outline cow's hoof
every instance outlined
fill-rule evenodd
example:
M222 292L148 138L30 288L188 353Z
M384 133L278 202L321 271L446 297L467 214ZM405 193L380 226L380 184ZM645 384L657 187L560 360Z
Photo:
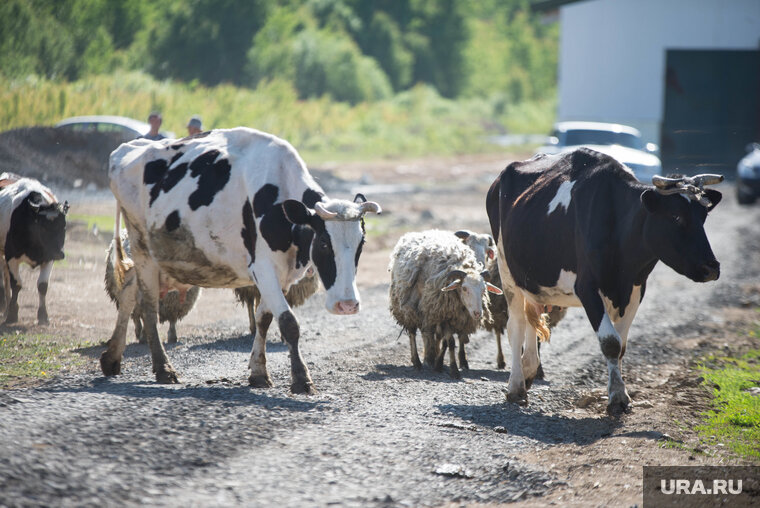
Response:
M527 406L528 402L527 391L522 390L515 393L507 393L506 397L508 402L517 404L521 406Z
M414 358L412 361L412 363L415 369L419 371L422 370L422 365L419 359L420 358Z
M620 392L616 392L610 395L607 407L607 413L612 416L617 416L629 411L631 399L625 391Z
M291 385L291 392L294 394L298 394L315 395L317 392L313 382L309 379L301 380L294 381Z
M469 365L467 360L461 360L460 362L460 366L462 370L469 370Z
M497 368L500 369L505 369L506 365L505 361L502 359L498 360L497 361Z
M249 378L249 386L256 388L269 388L273 387L273 383L271 379L268 375L251 375Z
M40 325L48 325L49 321L48 316L46 312L42 313L38 312L37 318L39 326Z
M176 371L170 366L166 366L168 367L160 368L156 373L156 379L157 383L162 384L179 384L179 380Z
M534 380L535 380L536 376L535 374L534 376L525 378L525 384L526 390L530 389Z
M542 380L546 379L545 378L544 371L542 365L543 364L539 364L536 374L535 379Z
M121 364L121 359L116 359L112 357L109 353L109 351L106 351L101 354L100 360L101 370L105 376L112 376L120 374Z

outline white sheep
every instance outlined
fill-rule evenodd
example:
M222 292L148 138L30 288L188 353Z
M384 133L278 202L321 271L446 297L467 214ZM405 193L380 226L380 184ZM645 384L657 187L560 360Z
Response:
M134 323L136 339L141 343L147 342L143 334L141 296L138 288L133 267L128 270L123 279L119 281L114 271L113 257L115 245L115 240L112 241L107 252L105 279L105 289L111 299L116 305L117 309L122 305L133 305L131 316ZM160 323L169 322L169 327L167 339L169 343L177 343L176 323L187 315L192 309L197 300L200 293L200 287L192 286L183 296L177 291L170 291L161 296L159 302L159 319ZM129 240L126 230L120 232L123 248L128 257L130 253ZM132 295L127 293L136 290L136 295Z
M501 293L500 289L485 281L482 274L482 266L475 257L474 252L449 231L432 230L423 232L408 233L401 237L393 251L389 268L391 272L390 301L390 311L396 320L409 335L412 363L417 368L421 368L416 343L416 331L420 331L423 337L425 362L437 369L442 370L444 354L448 346L450 355L450 368L452 377L459 378L455 354L454 334L458 334L460 342L467 342L467 337L490 319L486 291ZM438 340L442 345L437 353Z

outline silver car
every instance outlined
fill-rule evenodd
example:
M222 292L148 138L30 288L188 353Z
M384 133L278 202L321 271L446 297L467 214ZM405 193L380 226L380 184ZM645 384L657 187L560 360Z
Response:
M583 146L611 156L632 170L636 177L642 182L651 183L652 176L661 173L662 168L660 159L656 154L659 148L653 143L644 143L638 130L627 125L597 122L574 121L556 122L545 146L538 148L539 153L554 154L573 150Z

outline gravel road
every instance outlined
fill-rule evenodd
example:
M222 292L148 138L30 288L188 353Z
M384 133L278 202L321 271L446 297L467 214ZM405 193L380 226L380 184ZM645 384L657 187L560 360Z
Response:
M581 310L572 308L542 352L547 381L534 384L525 408L505 402L507 372L496 369L494 337L482 331L471 339L468 351L471 370L458 381L426 369L418 373L410 364L407 337L401 337L388 312L387 248L369 249L359 266L363 309L359 315L345 317L326 314L321 293L296 311L302 330L302 351L320 393L310 397L289 394L289 355L274 329L267 346L268 364L275 386L267 391L247 387L247 362L252 342L243 309L220 305L218 312L207 307L215 302L213 291L202 295L200 304L211 318L167 349L183 384L168 386L154 384L147 347L130 342L120 377L104 378L96 369L101 347L88 349L87 369L61 376L35 388L0 391L0 506L433 506L451 503L500 503L529 499L536 501L568 480L549 466L517 458L541 453L559 444L589 445L611 434L621 424L600 409L577 411L576 402L583 393L606 387L606 369L598 344ZM719 282L696 285L660 264L651 275L647 293L632 330L623 374L636 402L637 366L667 363L683 353L670 343L685 335L697 335L704 326L722 326L717 308L739 304L745 285L760 282L760 208L740 208L733 199L733 187L723 184L724 200L707 220L708 235L723 269ZM372 195L390 212L388 221L408 228L433 225L485 229L484 190L496 172L472 176L463 187L422 185L415 194ZM100 273L93 275L93 288L101 285ZM86 311L74 318L87 322Z

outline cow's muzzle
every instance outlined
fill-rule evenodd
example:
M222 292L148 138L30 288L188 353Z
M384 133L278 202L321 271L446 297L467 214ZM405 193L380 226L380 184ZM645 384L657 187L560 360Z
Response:
M336 303L333 307L332 312L336 314L345 315L355 314L359 312L360 303L355 300L341 300Z
M701 281L706 282L713 281L718 279L720 275L720 263L716 260L712 260L701 267Z
M65 255L63 251L60 251L54 255L53 259L57 261L58 260L63 260L65 257Z

